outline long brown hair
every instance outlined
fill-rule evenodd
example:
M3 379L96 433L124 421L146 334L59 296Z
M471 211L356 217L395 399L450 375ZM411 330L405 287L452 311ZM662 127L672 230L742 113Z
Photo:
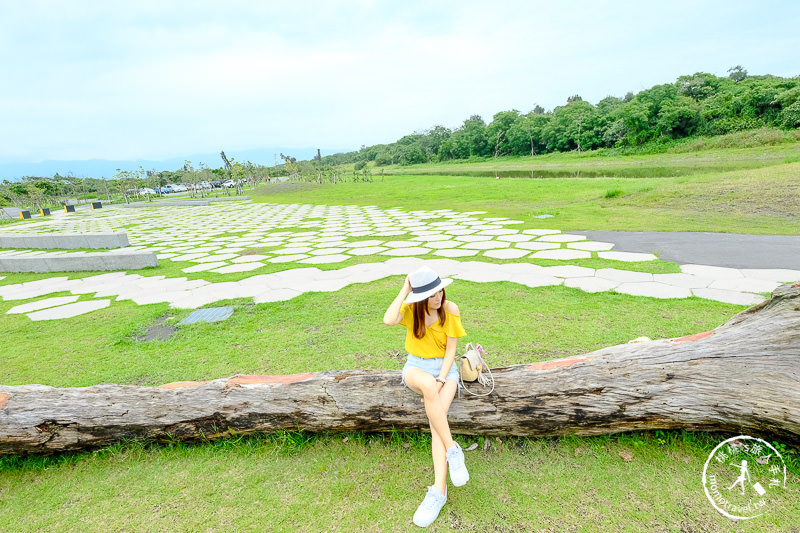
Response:
M423 338L426 332L426 328L425 321L428 308L428 299L412 303L413 321L413 333L416 338L419 339ZM442 291L442 299L440 307L437 310L438 317L440 325L444 325L445 319L445 310L446 294L443 288Z

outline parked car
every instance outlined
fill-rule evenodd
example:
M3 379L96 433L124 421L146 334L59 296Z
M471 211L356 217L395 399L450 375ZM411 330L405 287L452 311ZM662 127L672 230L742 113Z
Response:
M200 182L197 186L198 189L211 189L212 187L210 183L206 181L202 181L204 182Z
M235 183L231 180L226 180L222 182L221 187L226 188L231 188L235 187Z
M139 189L139 194L146 195L153 195L157 194L155 190L151 188L145 188L147 187Z
M166 186L161 186L159 190L161 194L167 194L175 192L172 187L171 185L164 185Z
M173 192L185 192L188 190L185 186L178 184L171 184L169 185L173 190Z
M220 188L222 185L222 181L220 180L213 180L211 183L212 188Z

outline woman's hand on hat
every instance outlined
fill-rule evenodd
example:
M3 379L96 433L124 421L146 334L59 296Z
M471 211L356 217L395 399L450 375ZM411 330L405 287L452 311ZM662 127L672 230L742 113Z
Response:
M412 287L410 283L409 277L408 274L405 278L404 282L403 291L407 294L411 293L412 291Z

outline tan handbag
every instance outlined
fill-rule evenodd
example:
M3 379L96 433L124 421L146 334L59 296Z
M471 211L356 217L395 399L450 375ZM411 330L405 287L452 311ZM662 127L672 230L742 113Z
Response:
M491 372L481 354L488 355L481 345L473 345L473 343L468 343L464 354L459 358L458 365L458 369L461 385L468 393L478 396L488 396L494 389L494 381ZM471 391L467 388L464 382L477 382L485 388L491 386L489 392L479 394Z

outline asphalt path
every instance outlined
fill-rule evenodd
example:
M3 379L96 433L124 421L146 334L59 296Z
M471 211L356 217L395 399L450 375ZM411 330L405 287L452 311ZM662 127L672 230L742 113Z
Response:
M663 260L683 264L695 264L735 268L774 269L787 269L800 270L800 236L780 236L693 232L637 232L615 231L575 231L568 232L587 236L588 240L615 243L614 251L653 253Z

